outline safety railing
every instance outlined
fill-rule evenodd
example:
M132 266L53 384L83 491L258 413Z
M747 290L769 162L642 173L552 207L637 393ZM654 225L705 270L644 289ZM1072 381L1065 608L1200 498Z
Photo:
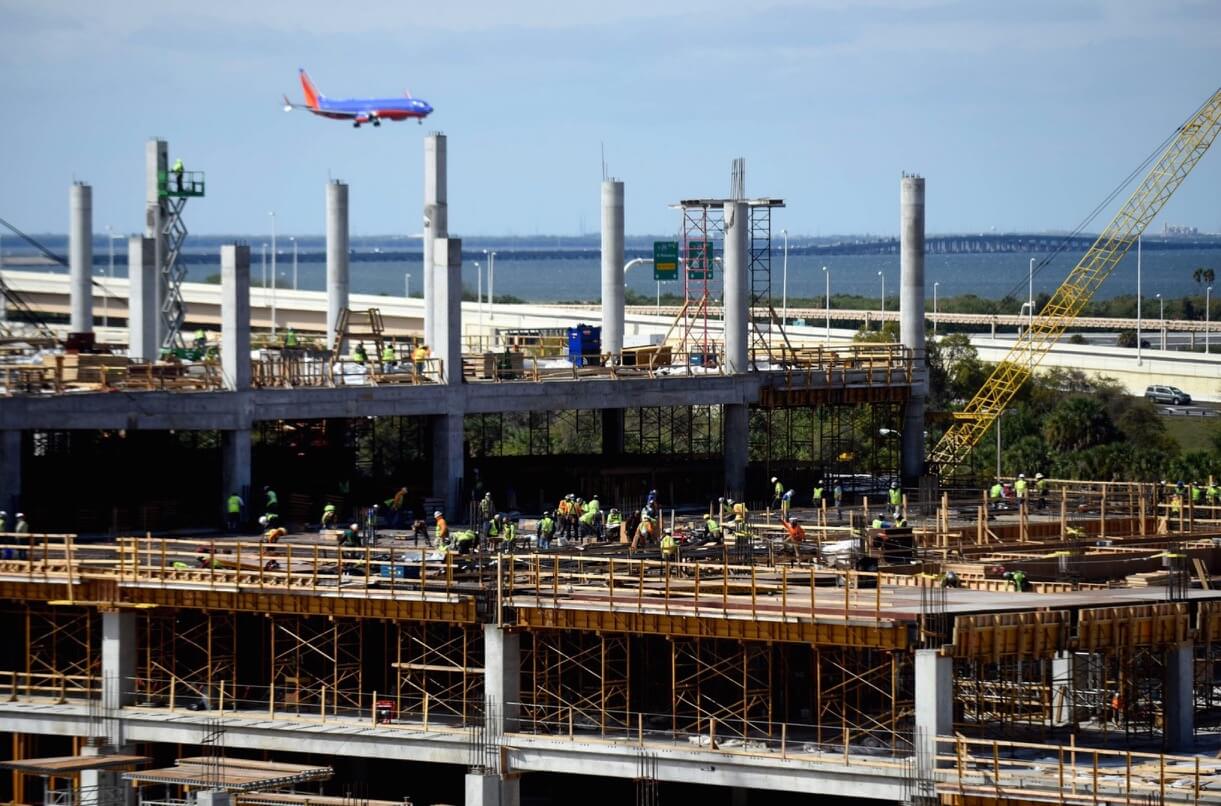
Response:
M101 678L91 675L69 674L50 672L43 673L12 671L0 671L0 697L10 702L47 702L62 703L71 699L76 700L94 699L101 696Z
M60 355L53 362L42 365L12 364L0 366L0 396L47 395L84 392L129 391L204 391L222 388L223 384L218 362L210 360L189 363L169 362L139 362L119 356L98 356L99 361L90 361L90 366L65 366L65 356Z
M1221 803L1221 790L1215 785L1221 772L1221 760L1156 753L1087 747L973 739L958 736L936 738L940 768L936 772L938 793L980 798L1036 800L1073 804Z
M158 192L160 197L201 197L205 195L206 185L204 172L196 171L158 171Z

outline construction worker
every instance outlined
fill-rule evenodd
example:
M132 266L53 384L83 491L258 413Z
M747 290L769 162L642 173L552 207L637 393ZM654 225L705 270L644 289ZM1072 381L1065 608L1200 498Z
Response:
M489 534L491 523L496 514L496 509L490 492L486 492L478 504L479 526L480 533L484 535Z
M351 360L357 364L363 366L367 363L368 359L367 353L362 341L357 343L353 351Z
M7 512L0 510L0 534L8 532Z
M238 493L235 492L228 497L226 504L226 529L231 533L237 533L241 520L241 512L244 505L244 501Z
M183 162L181 158L177 158L174 163L171 171L175 176L177 192L183 192L183 178L185 170Z
M1210 478L1210 480L1206 492L1208 505L1216 505L1221 502L1221 490L1215 480Z
M1042 510L1047 508L1047 497L1049 486L1048 481L1041 472L1037 472L1035 478L1035 488L1038 498L1038 509Z
M538 521L536 537L537 547L541 550L549 549L551 541L555 533L555 522L550 511L546 511Z
M1190 499L1194 507L1200 505L1203 501L1203 486L1198 482L1193 482L1190 486Z
M835 506L837 514L837 519L842 520L843 518L843 513L842 509L844 494L843 486L841 481L837 479L834 486L833 491L834 506Z
M359 527L357 523L352 523L338 536L337 541L340 547L358 547L360 542L359 535Z
M423 375L425 371L426 363L429 356L429 348L422 343L413 350L412 357L417 375Z
M607 514L603 539L619 539L622 525L622 516L620 512L617 508L611 508Z
M723 535L721 526L715 514L710 514L705 517L704 532L704 541L712 543L721 543L723 539Z
M790 519L782 518L781 522L784 527L786 532L785 545L786 550L791 550L795 561L798 558L800 545L805 539L805 534L803 529L800 524L800 519L796 517Z
M791 506L794 493L794 489L790 489L785 492L781 498L780 507L781 516L782 520L787 519Z
M290 349L297 348L299 345L298 337L293 328L289 327L286 331L284 337L284 347Z
M514 550L518 532L518 517L508 518L505 524L502 542L502 551L511 552Z
M579 537L583 539L593 538L597 540L598 534L597 525L599 514L596 510L591 510L587 506L582 514L578 517L579 529Z
M1026 575L1024 571L1020 570L1014 570L1012 579L1015 591L1020 592L1025 590L1026 582Z
M576 538L578 531L578 520L580 513L580 507L576 494L570 493L565 498L563 511L564 515L561 526L562 532L562 536L567 540L572 540Z
M748 511L744 503L740 501L735 502L731 498L728 502L731 506L732 511L734 515L735 526L736 530L741 531L745 526L748 514Z
M436 540L438 545L447 544L449 537L449 531L447 523L441 511L437 510L434 514Z
M660 542L661 558L667 562L676 560L678 552L678 544L670 530L666 530L663 535Z
M646 545L653 541L655 522L652 517L648 515L643 515L630 545L631 550L634 551L642 543Z
M1026 503L1028 487L1028 483L1024 474L1019 473L1017 480L1015 482L1014 489L1019 507L1024 507Z
M456 534L456 548L458 554L467 554L472 553L476 546L478 541L478 534L473 530L467 529Z
M207 339L205 330L199 327L195 332L194 342L193 346L201 358L206 353L207 345Z
M324 506L320 522L320 529L332 529L336 528L337 520L337 513L335 505L329 503Z
M902 492L897 481L892 481L888 494L888 503L895 519L900 518L902 507Z
M393 369L397 363L397 356L393 342L387 342L382 349L381 359L383 371L387 371Z
M403 519L405 503L406 503L407 489L405 486L401 486L392 497L384 502L390 522L390 527L395 529L400 528Z
M422 540L426 547L430 545L427 529L427 522L423 519L415 519L413 523L413 544L418 546Z
M820 479L815 482L812 493L812 505L817 510L821 509L823 505L824 490L822 480Z
M269 486L265 485L263 489L265 495L264 514L278 514L278 497L274 490Z
M782 496L783 497L785 490L783 483L779 481L777 477L773 476L771 479L774 494L770 508L775 509L779 507Z
M269 542L274 543L287 534L287 530L277 525L266 515L259 517L259 523L263 530L263 538Z
M994 510L998 509L1003 495L1003 486L1000 479L996 479L990 488L989 495L991 508Z

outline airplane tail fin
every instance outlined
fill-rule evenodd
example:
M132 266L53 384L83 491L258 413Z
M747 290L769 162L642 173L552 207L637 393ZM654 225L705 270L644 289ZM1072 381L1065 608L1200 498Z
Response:
M305 98L306 104L310 109L318 109L318 100L320 96L311 80L305 70L302 67L299 71L300 79Z

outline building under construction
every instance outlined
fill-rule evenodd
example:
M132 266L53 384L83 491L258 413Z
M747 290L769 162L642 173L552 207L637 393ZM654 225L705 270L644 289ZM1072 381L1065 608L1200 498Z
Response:
M601 349L562 366L518 349L499 331L492 355L464 346L460 241L447 233L444 136L426 138L426 357L404 352L383 360L377 311L351 311L347 297L347 185L328 181L328 317L319 346L281 344L252 352L249 247L223 248L220 356L176 361L193 318L179 290L183 199L203 195L203 178L169 175L164 142L149 144L149 233L129 243L130 301L126 355L93 353L90 272L74 271L71 351L6 359L0 410L0 500L36 527L0 536L0 620L13 648L0 663L0 716L13 803L339 806L364 802L511 804L565 797L656 805L673 784L712 786L733 803L810 795L907 802L1221 803L1221 592L1221 508L1147 484L1051 480L1036 498L993 500L954 481L954 470L1036 366L1041 351L1134 240L1131 209L1146 225L1221 129L1221 93L1186 123L1118 219L1126 226L1117 242L1105 233L1016 348L926 461L923 301L924 179L902 177L902 340L897 344L793 344L770 307L770 212L778 199L746 200L737 180L728 199L684 201L683 267L702 271L665 340L643 348L623 345L623 296L604 298ZM308 528L329 493L346 510L358 500L341 468L403 461L413 470L392 474L455 525L474 522L478 492L513 487L521 511L536 512L574 488L630 510L656 489L661 520L685 541L670 553L621 531L539 547L525 518L515 539L482 540L469 552L440 551L412 529L370 523L361 545L337 545L335 530ZM766 500L772 474L792 485L827 477L850 481L844 503L799 507L806 539L796 544ZM289 491L278 510L286 531L247 538L217 531L225 497L236 493L252 508L267 484ZM622 183L603 183L604 282L622 287ZM88 187L73 186L72 265L87 265ZM712 265L724 274L724 319L708 317ZM368 342L376 356L352 367L351 341ZM721 536L698 539L705 519L719 524ZM726 500L747 501L751 514L735 518Z

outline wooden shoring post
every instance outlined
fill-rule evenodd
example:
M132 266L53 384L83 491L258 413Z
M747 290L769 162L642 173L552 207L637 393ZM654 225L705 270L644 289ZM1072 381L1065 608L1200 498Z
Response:
M1107 512L1107 489L1104 485L1101 490L1100 499L1099 534L1100 539L1106 539L1106 530L1107 524L1106 520Z
M976 545L983 545L984 541L984 536L986 516L986 507L981 505L977 509Z
M810 582L810 593L809 597L810 603L810 615L811 621L814 621L816 612L815 606L816 604L816 574L815 565L812 563L809 570Z
M846 570L843 573L844 603L844 616L845 622L849 619L850 601L850 596L853 572L850 570Z
M1068 519L1067 514L1067 489L1063 487L1061 489L1060 514L1060 526L1061 542L1067 540Z
M292 576L292 558L293 544L289 543L285 545L286 552L284 569L283 572L284 588L291 588Z
M422 710L423 708L423 726L425 731L427 731L429 726L430 705L431 697L431 693L425 690L423 697Z
M905 521L908 517L908 497L906 493L902 493L902 512L903 518Z
M727 559L727 551L723 544L722 560L723 564L722 575L722 583L721 587L722 593L722 612L725 617L728 614L727 601L729 582L729 567ZM735 532L735 544L738 537Z
M613 611L614 605L615 581L614 577L615 565L615 560L613 557L609 559L608 566L608 588L609 606Z
M638 612L643 612L643 596L645 588L645 562L642 560L636 560L638 572L637 601L637 606Z
M781 617L782 621L786 621L788 613L787 610L787 570L788 566L781 566ZM698 564L697 566L697 579L698 577Z
M264 571L265 567L264 554L264 544L261 540L258 545L258 584L261 591L264 587ZM236 568L241 569L240 552L240 541L237 545L237 554L235 558Z
M1142 493L1138 496L1139 512L1139 526L1136 534L1143 537L1146 533L1146 500L1142 490Z
M318 570L319 566L318 545L314 544L312 550L311 590L316 591L318 584Z
M752 563L751 570L751 606L752 618L757 618L757 577L756 568Z
M321 720L324 724L327 720L326 705L326 697L327 687L324 683L321 688L320 697L320 714ZM274 702L274 697L270 697L270 701Z
M670 612L671 576L671 569L672 563L667 560L663 560L661 568L664 576L664 611L668 616Z
M552 572L552 607L558 607L558 589L559 565L559 555L553 555Z
M701 564L697 562L695 564L694 577L694 608L695 616L698 617L700 610L700 572Z

